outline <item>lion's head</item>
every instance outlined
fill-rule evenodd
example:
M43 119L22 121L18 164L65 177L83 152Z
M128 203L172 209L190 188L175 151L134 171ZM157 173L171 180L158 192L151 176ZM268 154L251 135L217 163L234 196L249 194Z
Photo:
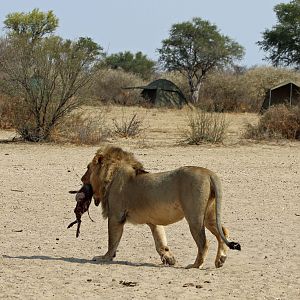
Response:
M117 172L120 168L125 166L133 169L133 175L138 175L143 173L147 173L144 169L143 165L136 159L132 153L125 151L118 147L112 146L106 146L106 147L98 149L92 161L88 165L87 170L80 180L85 184L91 184L93 189L93 196L95 205L98 206L101 201L104 217L107 217L107 201L111 184Z

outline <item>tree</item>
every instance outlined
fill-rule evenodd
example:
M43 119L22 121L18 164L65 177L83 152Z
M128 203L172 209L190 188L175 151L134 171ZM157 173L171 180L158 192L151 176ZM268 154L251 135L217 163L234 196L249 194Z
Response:
M208 72L216 68L232 63L236 59L242 59L244 52L243 47L231 39L227 36L220 34L216 26L207 21L195 17L191 21L175 24L171 28L169 38L162 41L162 48L158 49L160 56L159 60L167 71L180 71L187 79L189 84L191 97L194 104L198 101L201 84L205 78Z
M95 43L89 38L80 38L76 41L66 40L54 35L45 36L53 31L56 27L44 23L48 14L40 13L46 18L39 18L41 24L34 19L30 22L32 13L26 14L12 14L7 17L5 24L18 24L16 27L9 25L7 37L1 43L0 71L4 73L4 78L8 86L8 92L20 99L16 108L16 129L25 140L36 141L47 140L55 126L65 115L80 105L80 100L77 95L81 88L89 83L97 70L96 64L101 58L102 48ZM14 20L17 15L23 16L17 23L13 22L10 18Z
M41 12L37 9L33 9L31 12L27 13L21 12L22 13L17 12L13 13L7 15L5 21L4 20L5 27L9 30L8 35L18 37L26 37L33 42L37 39L54 32L58 26L58 18L54 15L53 11L48 11L47 13Z
M266 29L263 33L263 37L262 41L257 42L261 49L268 53L265 59L269 60L274 66L284 65L282 66L293 66L298 69L300 68L300 0L294 0L286 4L279 4L274 7L274 11L277 17L277 24L270 29Z
M121 68L126 72L130 72L140 76L144 79L149 79L154 72L155 62L147 58L148 57L141 52L138 52L134 54L128 51L120 52L116 54L112 54L106 57L105 62L107 66L113 69Z

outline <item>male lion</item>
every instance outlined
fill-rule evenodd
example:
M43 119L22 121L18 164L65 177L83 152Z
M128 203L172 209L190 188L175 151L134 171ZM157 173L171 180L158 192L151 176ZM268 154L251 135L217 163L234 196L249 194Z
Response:
M198 247L198 254L194 263L187 268L198 268L202 265L208 249L205 233L205 227L215 235L218 241L218 249L215 264L217 268L223 266L226 259L226 245L231 249L241 250L239 243L227 241L227 230L221 226L221 220L220 215L222 194L220 181L216 174L207 169L198 167L182 167L172 171L157 173L149 173L145 171L143 165L135 159L132 153L127 152L118 147L108 146L103 149L99 149L88 167L86 172L81 179L84 184L91 184L93 191L93 196L96 207L101 202L103 215L108 221L108 230L109 236L107 253L103 256L93 258L97 260L113 260L122 235L125 222L130 222L136 224L147 224L150 228L154 238L156 249L164 264L175 265L175 259L168 246L163 225L173 224L185 217L189 225L191 233ZM78 194L79 198L85 196Z

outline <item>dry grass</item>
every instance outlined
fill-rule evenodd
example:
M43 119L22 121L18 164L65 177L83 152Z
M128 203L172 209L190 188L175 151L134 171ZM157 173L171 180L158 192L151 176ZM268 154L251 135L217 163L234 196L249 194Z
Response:
M143 130L142 126L143 120L138 117L136 113L131 116L132 117L127 117L123 114L120 121L115 120L117 119L113 119L114 128L114 132L117 136L125 138L138 136Z
M55 128L54 132L51 136L51 140L55 142L66 142L80 145L84 144L89 145L101 144L99 143L105 142L110 135L110 131L106 124L105 115L104 111L100 113L97 117L92 118L87 115L85 115L81 112L77 112L72 114L67 117Z
M245 133L245 138L260 140L267 139L295 139L300 140L300 106L292 107L281 105L276 105L278 106L271 107L260 119L257 125L251 125L249 124Z
M192 113L188 117L188 130L185 131L183 135L183 142L192 145L198 145L204 143L210 143L214 144L223 142L224 138L225 138L227 129L229 124L227 122L224 114L202 111L204 110L196 109L198 110Z

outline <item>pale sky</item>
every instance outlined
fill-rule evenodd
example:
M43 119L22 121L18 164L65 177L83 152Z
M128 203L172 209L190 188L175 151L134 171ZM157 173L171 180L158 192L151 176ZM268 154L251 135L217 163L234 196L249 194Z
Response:
M256 42L262 38L261 34L266 28L270 29L276 22L276 17L273 9L276 4L291 2L287 0L253 0L249 1L237 0L125 0L15 0L0 0L0 25L3 30L3 22L8 13L15 12L28 12L37 7L42 11L53 10L55 15L59 18L59 27L56 33L64 38L75 39L81 36L90 37L104 48L109 54L126 51L136 52L141 51L151 59L158 60L158 55L156 49L161 47L161 41L168 37L170 28L173 24L191 20L195 16L209 21L217 26L221 33L227 35L243 46L246 51L245 59L239 63L247 66L264 65L268 63L262 60L265 52L260 51Z

